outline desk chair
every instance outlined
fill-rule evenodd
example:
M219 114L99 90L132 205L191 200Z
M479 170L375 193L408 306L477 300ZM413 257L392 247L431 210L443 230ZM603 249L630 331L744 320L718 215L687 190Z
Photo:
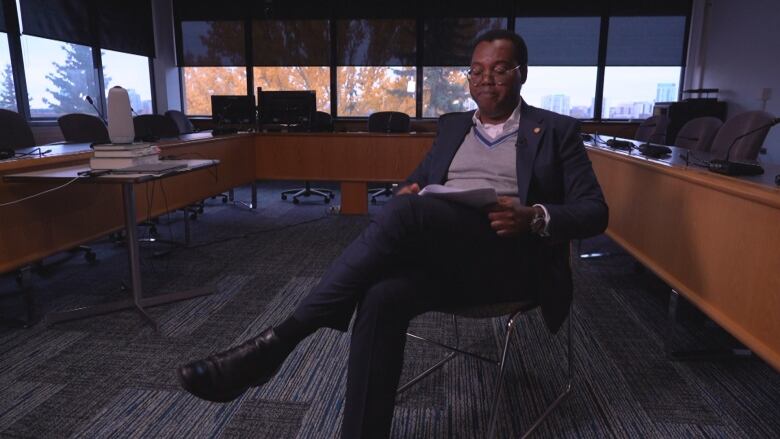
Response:
M196 131L193 124L186 116L183 112L176 110L169 110L164 113L166 117L170 118L174 122L177 127L179 134L187 134L192 133Z
M723 123L721 120L715 117L699 117L686 122L679 131L673 145L696 151L709 151L716 134Z
M66 142L81 143L89 143L98 144L111 143L106 125L99 117L92 115L80 113L71 113L59 117L57 121Z
M411 128L410 118L407 114L395 111L384 111L371 114L368 119L368 132L399 133L409 133ZM392 184L386 184L382 187L368 190L371 203L376 203L378 197L383 196L390 197L393 193Z
M162 138L176 138L179 134L179 130L175 122L171 118L161 115L151 114L137 115L133 119L136 141L147 141L151 142L156 141Z
M418 340L441 347L449 351L442 359L429 368L398 388L397 394L401 394L460 354L467 355L488 363L498 366L499 372L496 383L489 423L487 438L496 438L496 425L498 410L498 406L503 388L505 367L511 339L520 317L537 308L539 304L534 300L519 301L466 307L443 309L436 311L451 315L455 339L455 346L450 346L407 332L407 337ZM505 326L506 330L498 359L491 359L478 354L461 349L459 345L458 317L477 319L489 319L508 315ZM525 431L521 436L522 439L531 434L543 421L564 399L571 392L573 380L572 320L574 316L570 306L569 315L566 323L566 353L567 359L566 374L566 381L555 398Z
M286 200L292 193L292 200L295 205L300 202L299 197L308 197L312 195L323 197L324 203L329 203L334 197L333 191L322 188L312 188L310 181L304 181L304 188L299 188L284 190L281 194L281 199ZM333 132L333 121L331 115L325 112L317 111L310 125L310 132Z
M772 114L762 111L748 111L739 114L725 121L715 136L710 151L713 157L724 159L728 153L730 160L755 160L771 127L770 126L742 138L734 143L734 139L764 125L768 125L774 118ZM731 154L727 152L731 146Z
M640 124L635 133L634 138L636 140L644 142L664 144L666 143L666 131L670 120L665 116L659 115L648 118Z
M14 151L19 149L31 147L35 146L35 140L32 132L24 117L13 111L0 109L0 153L13 157Z

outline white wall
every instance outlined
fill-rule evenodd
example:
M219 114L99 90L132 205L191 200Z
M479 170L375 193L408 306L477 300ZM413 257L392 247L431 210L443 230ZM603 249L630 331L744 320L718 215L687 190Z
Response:
M175 41L172 5L171 0L153 0L152 4L155 38L156 57L153 61L157 104L157 113L161 114L170 109L181 110L181 101L179 81L179 74L176 64Z
M685 88L720 88L719 98L729 103L729 117L742 112L752 110L765 110L780 118L780 0L695 0ZM780 124L771 130L764 143L768 155L759 156L760 161L780 163ZM769 100L762 100L762 91L766 88L770 89Z

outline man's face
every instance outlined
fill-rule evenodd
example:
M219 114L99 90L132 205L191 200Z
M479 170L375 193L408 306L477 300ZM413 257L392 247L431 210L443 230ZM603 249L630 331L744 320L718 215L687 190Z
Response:
M481 117L490 120L501 119L509 116L518 104L520 89L525 80L527 73L527 66L521 66L515 70L511 70L518 67L513 55L513 44L508 40L497 39L499 40L481 42L476 47L473 54L470 68L472 73L469 82L469 89L472 97L478 105Z

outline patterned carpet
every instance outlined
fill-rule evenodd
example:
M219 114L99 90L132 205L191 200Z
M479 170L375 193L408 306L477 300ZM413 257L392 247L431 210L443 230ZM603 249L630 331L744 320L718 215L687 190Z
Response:
M32 285L38 322L28 329L0 328L0 437L5 438L334 438L339 436L349 335L322 329L302 343L271 382L226 405L201 401L178 389L174 373L175 366L244 340L288 315L344 246L360 232L369 218L332 215L320 200L304 200L300 205L279 201L279 192L288 185L261 184L260 207L255 211L210 199L203 215L193 222L193 245L155 258L162 245L143 245L143 285L147 296L207 286L214 291L212 295L148 309L162 330L156 334L133 310L45 327L39 319L48 312L125 298L119 286L127 280L127 258L123 248L107 240L93 243L99 261L92 266L79 257L51 257L32 274ZM687 437L780 438L780 375L760 360L680 362L669 361L665 347L730 347L734 340L691 308L676 326L666 318L667 288L650 273L638 269L630 256L618 255L598 260L583 260L575 266L574 346L576 379L573 393L539 429L534 437ZM473 359L459 357L398 398L392 431L393 438L475 438L484 436L496 375L495 368ZM517 437L540 412L564 382L565 335L550 336L535 311L522 320L510 353L505 388L500 405L499 438ZM465 320L460 323L461 344L493 356L500 343L503 320ZM410 340L402 381L441 358L441 350ZM22 317L24 308L12 275L0 277L0 319ZM440 314L427 314L413 321L413 331L445 341L454 340L449 318ZM158 227L163 239L181 239L181 212L161 218ZM614 248L605 237L585 241L584 248ZM240 189L236 198L248 199L248 190Z

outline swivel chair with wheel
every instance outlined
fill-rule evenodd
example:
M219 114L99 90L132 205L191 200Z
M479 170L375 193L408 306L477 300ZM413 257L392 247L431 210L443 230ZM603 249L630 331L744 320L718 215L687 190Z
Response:
M57 121L65 141L73 143L87 143L98 144L111 143L106 125L99 117L92 115L80 113L71 113L59 117Z
M651 143L664 144L669 120L666 116L659 115L649 117L640 124L635 133L634 139L644 142Z
M713 141L718 131L723 124L721 120L715 117L699 117L686 122L679 131L674 142L675 146L689 149L695 151L709 151Z
M0 139L0 151L4 158L13 158L15 149L16 150L35 146L35 140L32 131L23 116L11 110L0 109Z
M176 110L169 110L164 113L166 117L170 118L174 122L177 127L179 134L188 134L192 133L196 131L193 124L186 116L183 112Z
M411 129L411 124L410 117L405 113L394 111L384 111L371 114L368 119L368 132L397 133L408 133ZM368 190L371 203L376 203L378 197L384 196L388 197L393 195L392 184L386 184L382 187Z
M294 204L300 203L299 197L319 196L323 198L323 202L327 204L334 198L333 191L322 188L312 188L310 181L304 181L304 188L299 188L284 190L281 194L281 199L284 200L291 196ZM314 116L310 126L310 132L333 132L333 121L331 115L325 112L317 111Z
M748 111L739 114L725 121L713 139L710 152L714 158L725 159L727 155L730 160L756 160L766 137L771 128L770 124L774 118L772 114L762 111ZM757 129L762 126L766 127L737 140L736 138Z

